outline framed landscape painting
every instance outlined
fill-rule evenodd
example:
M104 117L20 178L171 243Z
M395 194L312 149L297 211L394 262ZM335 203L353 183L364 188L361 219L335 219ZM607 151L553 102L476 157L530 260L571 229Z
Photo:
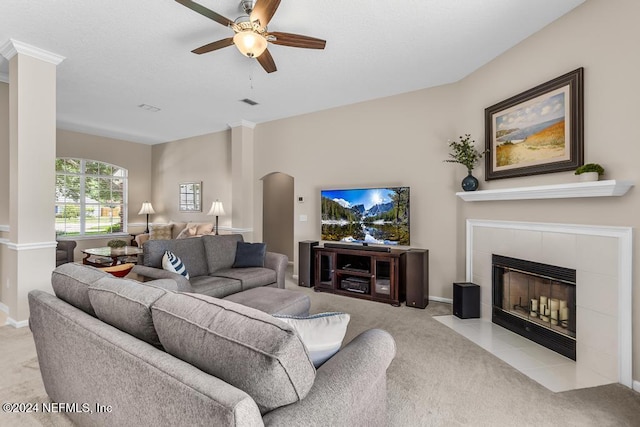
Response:
M485 109L485 143L488 151L485 162L485 179L489 180L573 170L584 163L583 119L584 114L583 101L583 67L573 71L501 102Z

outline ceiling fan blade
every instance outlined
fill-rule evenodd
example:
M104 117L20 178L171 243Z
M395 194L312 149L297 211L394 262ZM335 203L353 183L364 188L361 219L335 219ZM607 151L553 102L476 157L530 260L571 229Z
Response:
M251 22L259 20L261 27L266 27L272 18L278 7L280 3L280 0L257 0L251 13L250 18Z
M270 40L271 43L278 45L293 47L315 49L325 49L326 41L321 39L295 34L279 32L271 32L267 34L270 36L274 36L276 40Z
M215 21L225 26L230 26L234 22L223 16L213 11L190 0L175 0L179 3L198 13Z
M270 53L267 48L261 55L256 58L257 60L267 73L271 73L277 71L277 69L274 61Z
M198 54L202 54L206 53L226 47L233 45L233 38L228 38L220 40L202 46L196 49L192 50L193 53Z

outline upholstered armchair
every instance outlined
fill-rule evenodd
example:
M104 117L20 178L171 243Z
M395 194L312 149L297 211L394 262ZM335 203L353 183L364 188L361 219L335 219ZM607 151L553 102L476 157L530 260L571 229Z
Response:
M77 244L76 241L70 240L57 240L56 257L56 267L66 263L74 261L74 250Z

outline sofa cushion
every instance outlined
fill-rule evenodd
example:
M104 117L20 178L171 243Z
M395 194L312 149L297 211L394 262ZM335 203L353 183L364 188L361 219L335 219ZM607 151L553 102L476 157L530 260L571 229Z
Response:
M66 263L56 268L52 273L52 285L54 292L57 297L74 306L95 317L96 315L89 298L88 290L89 286L101 279L107 277L111 277L110 274L90 266L73 263Z
M151 305L166 293L167 291L158 287L150 286L153 282L142 283L127 279L120 279L112 277L104 277L91 285L88 290L89 297L96 314L99 319L152 345L160 347L160 342L154 327L151 312Z
M198 276L190 280L191 285L194 293L202 294L217 298L222 298L242 291L242 282L231 278L211 276Z
M248 393L254 400L263 414L279 407L299 401L304 398L312 387L315 377L315 369L301 340L292 327L263 312L231 302L196 294L180 293L167 293L152 306L153 321L161 343L167 352L228 383Z
M204 244L208 268L208 274L212 274L221 269L226 268L231 268L235 260L237 242L244 240L241 234L232 234L230 235L206 235L201 238Z
M170 221L170 223L172 226L172 239L176 239L179 234L183 231L187 224L186 222L182 222Z
M309 352L314 365L317 368L339 351L343 341L350 318L350 315L346 313L330 312L317 314L305 317L300 317L275 314L274 316L294 327L298 333Z
M264 267L264 261L266 250L266 243L257 243L237 242L235 258L232 268L262 267Z
M212 276L221 277L238 280L242 283L242 291L258 287L265 286L275 283L277 279L276 276L276 271L271 269L259 267L252 267L248 268L229 268L221 269L212 274Z
M172 240L150 240L144 243L143 265L147 266L162 269L162 258L166 250L170 251L180 258L188 271L191 278L199 276L204 276L208 275L207 261L203 244L201 237L196 238Z
M171 231L172 233L172 224L165 225L149 225L149 240L168 240L172 238Z
M186 268L181 259L172 252L167 249L164 253L162 260L162 265L163 269L171 272L179 274L183 276L187 279L189 279L189 274Z

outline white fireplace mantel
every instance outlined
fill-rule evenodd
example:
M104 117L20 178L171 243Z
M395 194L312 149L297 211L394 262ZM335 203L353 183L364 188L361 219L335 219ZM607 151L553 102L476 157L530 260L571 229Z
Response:
M511 200L546 199L590 197L623 196L635 184L631 181L606 180L604 181L582 182L551 185L498 189L484 190L465 192L457 192L456 195L465 201L488 201Z

